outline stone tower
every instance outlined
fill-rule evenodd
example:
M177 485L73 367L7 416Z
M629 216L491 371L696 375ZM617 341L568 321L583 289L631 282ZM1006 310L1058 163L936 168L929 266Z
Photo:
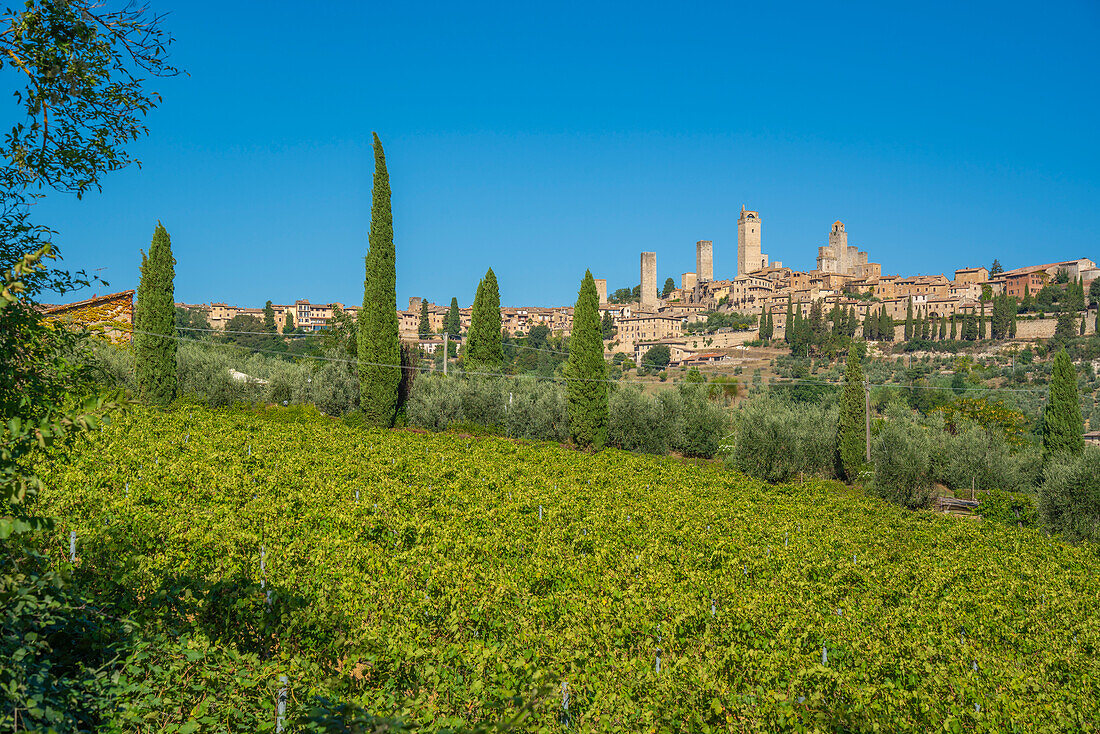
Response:
M640 260L640 309L644 311L657 311L657 279L656 252L642 252Z
M697 268L696 273L698 282L708 282L713 280L713 245L712 241L701 241L697 241Z
M599 303L601 306L607 304L607 279L594 279L595 284L599 298Z
M746 210L742 204L738 225L738 265L737 274L742 276L767 266L767 257L762 253L761 238L761 220L758 212Z

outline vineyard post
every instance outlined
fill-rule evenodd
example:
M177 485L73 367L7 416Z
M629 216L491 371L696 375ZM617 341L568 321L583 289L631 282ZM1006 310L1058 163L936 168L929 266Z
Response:
M865 459L868 464L871 460L870 445L870 403L869 398L870 394L869 385L869 379L865 379L865 436L866 442Z
M445 378L447 375L447 365L449 354L448 339L449 341L449 334L445 331L443 334L443 373Z
M286 675L280 675L279 681L282 685L279 691L278 696L276 726L276 732L281 733L284 727L287 693L287 685L288 679Z

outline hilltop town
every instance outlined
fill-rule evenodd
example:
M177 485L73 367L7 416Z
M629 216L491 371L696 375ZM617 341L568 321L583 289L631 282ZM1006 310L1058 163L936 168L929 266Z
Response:
M909 313L923 320L977 315L994 296L1007 295L1020 300L1038 295L1044 286L1060 278L1081 282L1086 290L1100 274L1096 262L1087 258L1031 265L996 272L984 266L963 266L948 275L883 275L881 263L870 261L868 252L848 243L848 233L843 222L835 221L828 230L827 244L817 247L816 268L800 272L771 259L763 250L762 214L742 207L738 219L736 276L715 279L715 248L712 240L696 242L696 271L678 274L679 284L667 276L660 287L656 252L640 253L639 286L609 293L606 279L596 279L602 317L613 326L614 334L604 342L608 357L619 351L638 361L645 350L661 342L671 346L674 364L718 360L725 351L756 337L756 331L724 329L708 334L705 342L689 337L689 325L712 312L758 317L769 313L778 337L784 332L789 305L806 309L815 301L822 301L826 311L838 306L855 314L859 322L884 312L899 328ZM413 297L398 315L402 339L420 340L426 351L433 351L440 342L449 307ZM502 328L519 337L538 325L545 325L551 333L568 336L572 329L573 307L510 306L501 308ZM277 325L291 324L296 331L323 331L340 312L355 314L360 307L338 303L316 304L304 299L290 304L271 304ZM176 305L202 313L213 330L223 331L234 317L244 315L264 319L264 307L244 307L220 303ZM1020 338L1050 337L1053 333L1053 319L1029 324ZM458 308L463 332L469 328L472 306ZM425 313L432 334L424 338L419 322ZM1087 334L1096 327L1089 319Z

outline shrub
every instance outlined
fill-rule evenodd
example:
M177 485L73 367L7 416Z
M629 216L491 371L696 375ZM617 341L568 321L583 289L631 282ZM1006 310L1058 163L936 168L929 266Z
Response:
M659 454L667 453L670 447L670 429L674 426L677 416L667 415L675 407L666 403L659 406L660 400L647 395L637 386L627 385L613 389L609 403L609 445L625 450Z
M445 377L435 374L421 376L414 384L406 409L409 424L438 432L451 429L457 423L478 427L481 434L490 429L493 433L521 438L564 441L570 436L564 389L557 383L532 379L515 379L484 377Z
M409 424L437 432L445 430L450 423L462 420L462 403L458 390L454 388L455 383L461 382L460 378L445 378L435 373L417 380L406 408Z
M874 495L911 509L927 507L932 497L932 462L933 442L930 429L916 424L906 413L906 409L895 405L891 409L887 418L872 440L872 461L874 465L874 475L869 489Z
M984 519L1009 526L1034 527L1038 522L1038 514L1035 497L1029 493L1008 492L1001 489L995 489L982 497L978 512Z
M677 391L667 391L679 398L680 406L679 432L672 436L673 448L686 456L710 458L716 454L727 427L727 415L721 408L709 399L709 390L707 384L683 384Z
M1068 540L1076 542L1081 540L1100 541L1100 450L1090 447L1080 456L1061 455L1052 459L1046 470L1043 483L1039 492L1039 515L1044 526L1052 532L1060 533Z
M835 453L838 410L835 405L828 406L810 403L795 404L779 395L766 395L746 403L736 416L736 441L730 462L742 472L772 482L785 482L801 474L827 478L835 478Z

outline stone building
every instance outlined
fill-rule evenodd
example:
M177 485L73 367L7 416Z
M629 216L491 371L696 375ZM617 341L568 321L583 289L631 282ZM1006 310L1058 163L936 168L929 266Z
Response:
M78 326L115 343L128 342L132 340L133 324L133 302L134 290L128 290L119 293L97 296L70 304L58 305L44 305L41 310L47 321Z
M868 252L861 251L855 246L848 245L848 237L843 223L837 220L833 225L828 238L828 246L818 247L817 270L824 272L855 276L860 278L881 274L881 265L874 263L868 263Z

